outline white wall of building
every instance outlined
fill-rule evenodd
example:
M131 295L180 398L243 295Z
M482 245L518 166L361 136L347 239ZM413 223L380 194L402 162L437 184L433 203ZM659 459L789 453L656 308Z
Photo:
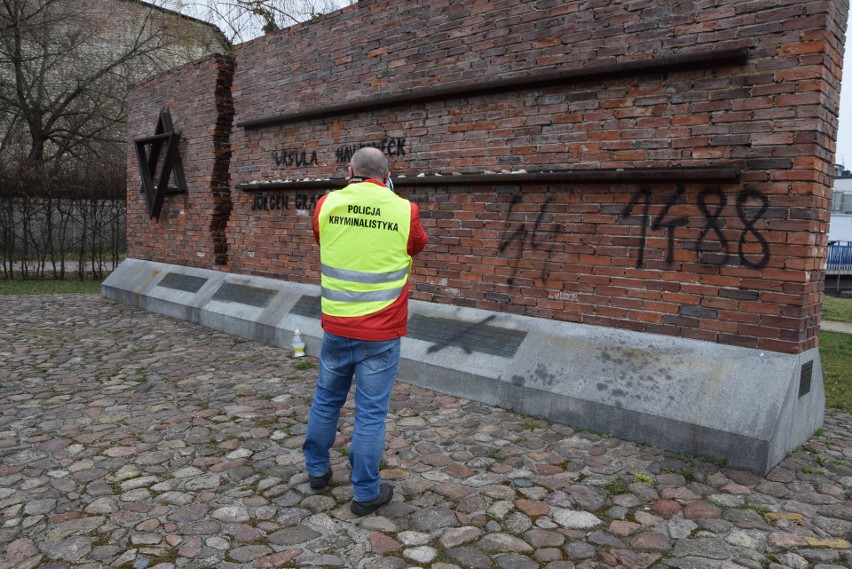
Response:
M831 214L829 229L829 241L848 241L852 242L852 214L843 214L835 212Z
M829 241L852 241L852 208L847 207L852 203L852 177L835 177L833 186L834 194L834 201L832 205L829 228ZM838 211L842 205L842 211Z

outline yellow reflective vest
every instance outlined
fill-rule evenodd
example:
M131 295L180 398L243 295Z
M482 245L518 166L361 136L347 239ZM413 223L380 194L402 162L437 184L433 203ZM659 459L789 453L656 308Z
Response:
M407 251L411 214L410 202L398 196L387 188L371 182L357 182L329 194L321 205L318 218L321 266L322 310L324 314L337 317L358 317L374 313L392 304L402 293L409 276L412 260Z

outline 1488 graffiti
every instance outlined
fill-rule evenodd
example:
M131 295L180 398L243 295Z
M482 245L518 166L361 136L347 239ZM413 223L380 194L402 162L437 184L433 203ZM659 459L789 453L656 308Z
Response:
M677 228L685 226L689 221L687 217L668 217L672 207L680 202L685 191L682 186L678 186L675 191L668 197L664 206L657 216L651 221L650 210L653 194L649 188L642 188L634 194L622 212L621 219L639 218L641 228L636 268L644 267L648 230L657 231L665 228L667 239L666 263L673 264L675 245L675 233ZM764 194L751 188L737 193L735 208L737 216L743 225L738 238L737 253L740 263L745 266L758 269L766 266L771 258L769 243L755 226L769 208L769 198ZM721 214L728 204L728 195L719 188L709 188L700 192L697 197L697 206L704 218L705 224L695 244L694 248L703 264L722 265L727 264L731 256L731 244L723 232L720 223ZM700 254L707 249L706 244L711 233L721 248L721 256L706 258ZM750 241L757 241L760 251L755 258L746 253L746 244ZM635 215L634 210L642 203L641 213ZM755 202L758 204L756 208L749 205Z

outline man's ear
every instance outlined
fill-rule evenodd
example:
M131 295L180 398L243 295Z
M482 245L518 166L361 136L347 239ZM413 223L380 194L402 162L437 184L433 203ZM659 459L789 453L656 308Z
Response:
M354 172L351 166L348 166L347 168L348 176L346 177L350 178L354 177Z

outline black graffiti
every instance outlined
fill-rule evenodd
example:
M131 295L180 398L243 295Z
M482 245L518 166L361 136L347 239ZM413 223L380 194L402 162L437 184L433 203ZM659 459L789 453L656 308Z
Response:
M289 210L291 207L296 210L313 210L316 206L319 197L315 195L278 193L265 193L256 194L253 198L251 208L252 211L264 211Z
M637 217L640 221L640 232L636 268L642 268L645 264L645 254L649 227L653 232L665 228L667 239L666 262L669 266L673 263L676 245L675 230L688 224L688 218L683 216L671 218L667 218L672 207L681 202L685 191L679 185L677 190L669 196L661 212L650 223L650 210L653 194L649 188L642 188L633 195L621 214L622 221ZM756 222L763 217L769 207L769 198L761 192L751 189L747 189L737 194L736 205L736 214L743 224L739 239L738 258L740 263L750 268L764 268L771 259L769 242L755 227ZM697 197L697 206L706 221L693 248L703 264L714 265L723 265L729 262L731 255L729 242L722 230L720 223L721 214L728 204L728 196L718 188L709 188L699 193ZM750 238L760 243L760 260L751 260L746 251L746 243ZM711 248L708 237L711 232L717 237L722 254L704 258L703 253ZM753 200L760 201L760 207L750 212L746 205ZM633 213L640 203L644 204L640 213ZM715 203L708 203L708 198L715 198Z
M675 239L675 231L677 227L682 227L688 224L688 219L682 216L670 219L666 221L666 218L672 206L676 204L684 194L684 187L678 186L675 192L669 197L664 208L656 218L652 225L652 230L656 231L662 228L666 228L667 237L668 241L666 263L672 263L674 259Z
M695 250L700 259L705 249L705 240L709 232L713 231L719 243L719 247L722 251L724 255L718 263L720 265L726 264L730 257L729 244L719 224L719 218L728 201L727 195L718 188L710 188L701 191L697 196L698 206L706 221L706 225L702 230L695 244ZM717 201L715 209L711 212L708 206L707 197L713 196Z
M534 251L549 251L540 240L540 226L548 215L547 209L554 199L549 196L545 202L541 205L532 229L528 229L526 223L522 223L509 235L502 241L498 248L501 254L505 253L513 244L516 248L515 260L512 274L507 281L509 285L513 285L525 250L530 249ZM522 201L522 197L516 194L512 199L507 217L511 215L516 205ZM541 278L546 279L548 271L543 267L541 271Z
M293 166L297 167L314 166L318 165L317 151L312 150L309 158L307 155L307 150L297 151L299 150L279 150L272 153L276 166Z
M469 354L476 350L476 346L470 346L471 342L470 333L477 328L485 325L496 318L497 316L491 315L477 323L473 323L467 327L446 338L444 342L434 343L427 350L428 353L434 353L451 346L459 347Z
M626 218L633 217L633 210L640 201L644 201L644 205L641 217L643 221L640 228L640 237L637 261L637 267L644 267L644 257L647 240L648 223L651 194L650 189L642 187L637 193L632 196L630 201L622 213L622 217Z
M351 145L341 146L336 149L336 160L338 164L347 163L351 160L352 155L359 149L365 147L373 147L378 149L390 156L402 156L406 155L406 138L402 137L391 137L389 138L384 138L377 142L355 144Z
M737 196L736 210L739 218L744 223L744 228L739 239L738 250L739 256L744 265L754 268L762 268L766 266L770 259L770 252L768 243L761 233L754 229L755 222L760 219L767 210L769 206L769 200L767 196L755 190L747 189ZM761 245L761 257L759 261L754 262L749 259L744 252L745 241L748 235L753 236ZM752 217L746 218L746 203L755 198L761 202L761 207Z

